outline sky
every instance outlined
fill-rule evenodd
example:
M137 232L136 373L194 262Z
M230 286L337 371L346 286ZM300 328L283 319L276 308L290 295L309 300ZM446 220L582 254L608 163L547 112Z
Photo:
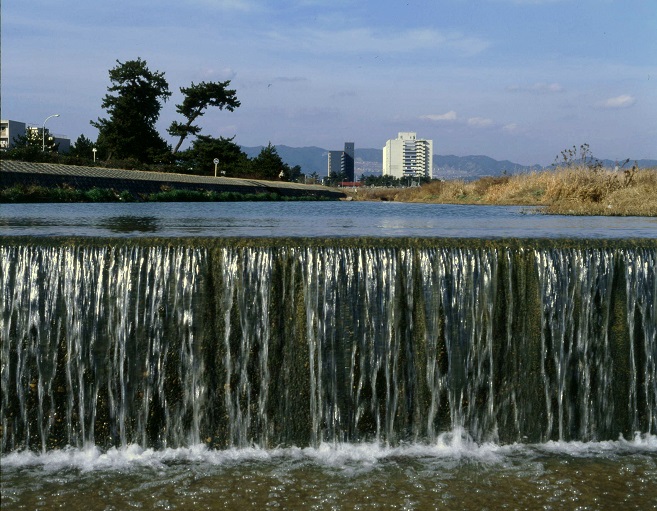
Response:
M210 109L198 121L204 135L232 137L243 147L273 144L341 150L345 141L353 141L357 148L381 148L400 131L416 131L418 138L432 139L435 155L485 155L518 163L549 165L563 149L587 143L599 159L657 159L657 0L115 0L108 2L81 0L3 0L1 7L1 117L41 126L48 115L61 114L47 121L47 129L75 140L81 133L95 141L98 132L88 122L107 115L100 105L110 83L108 73L118 62L142 58L151 71L163 72L173 95L163 106L157 128L169 143L176 141L165 132L172 121L180 119L174 107L184 99L178 88L202 81L230 80L242 105L233 112Z

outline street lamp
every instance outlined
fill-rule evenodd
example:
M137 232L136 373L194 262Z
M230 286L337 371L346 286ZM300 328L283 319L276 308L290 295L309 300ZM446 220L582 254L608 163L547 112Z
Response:
M61 115L59 114L54 114L49 116L44 120L42 132L42 152L45 152L45 127L46 123L50 118L54 117L58 117Z
M97 148L94 147L92 150L93 154L93 160L95 164L96 161L96 156Z
M214 165L214 171L215 179L217 176L217 168L219 163L219 159L217 158L216 157L213 161Z

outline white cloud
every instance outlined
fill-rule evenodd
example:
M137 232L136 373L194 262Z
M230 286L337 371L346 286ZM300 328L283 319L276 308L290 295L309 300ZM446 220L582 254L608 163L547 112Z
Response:
M512 3L522 5L535 5L550 4L562 2L571 0L494 0L492 1Z
M636 98L630 95L618 95L620 96L612 97L598 103L596 105L602 108L613 109L626 108L630 107L636 103Z
M453 121L457 119L456 111L452 110L443 114L432 114L423 115L419 118L423 120L436 121Z
M515 123L511 123L504 125L502 128L503 131L507 133L515 133L519 131L519 126Z
M457 115L456 111L452 110L442 114L428 114L420 116L420 119L435 122L455 122L461 125L465 125L476 128L485 128L495 126L495 123L492 119L483 117L470 117L466 119L460 119ZM510 124L502 128L509 132L517 128L516 124Z
M200 75L204 80L212 79L213 80L233 80L236 76L237 73L230 67L226 67L221 69L207 68L201 70Z
M189 3L201 4L208 7L215 8L223 10L227 10L247 12L259 9L257 2L252 0L188 0Z
M377 55L382 54L400 54L422 50L441 51L450 51L467 56L479 54L489 47L489 42L474 36L469 36L459 32L444 32L431 29L415 29L396 32L380 32L367 28L355 28L341 31L303 29L299 31L277 32L270 33L271 39L276 43L282 43L291 49L325 53L356 53L369 52Z
M331 99L335 99L354 98L359 96L359 94L354 90L341 90L330 95Z
M289 83L293 83L306 82L310 81L309 78L305 77L297 76L278 76L273 79L273 81L280 82Z
M491 119L479 117L472 117L468 119L467 124L474 127L488 127L492 125L493 125L493 120Z
M561 84L555 83L537 82L533 84L528 86L514 85L507 87L507 90L511 92L526 92L542 94L555 93L563 92L563 88Z

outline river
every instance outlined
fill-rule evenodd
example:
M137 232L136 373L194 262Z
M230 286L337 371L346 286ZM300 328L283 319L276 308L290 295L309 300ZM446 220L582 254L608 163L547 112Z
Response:
M1 509L381 509L657 509L657 231L654 218L546 217L533 209L376 203L314 203L0 205L1 372Z

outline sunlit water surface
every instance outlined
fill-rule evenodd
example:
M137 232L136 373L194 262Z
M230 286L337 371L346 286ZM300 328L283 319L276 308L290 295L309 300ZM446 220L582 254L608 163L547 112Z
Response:
M214 237L220 236L275 237L291 236L334 237L372 236L377 237L466 237L470 238L531 237L557 238L570 237L603 238L652 238L657 236L657 219L641 217L587 217L542 215L537 208L393 203L389 202L243 202L237 203L29 204L0 205L0 235L61 236L136 236L181 237L187 236Z
M626 441L591 443L550 443L539 445L475 445L456 435L444 434L435 445L412 445L390 448L372 444L323 445L318 448L247 449L216 451L200 446L171 450L144 450L135 445L102 453L95 449L54 451L46 454L16 453L5 456L2 461L2 509L156 509L587 509L657 509L657 437L653 436Z

